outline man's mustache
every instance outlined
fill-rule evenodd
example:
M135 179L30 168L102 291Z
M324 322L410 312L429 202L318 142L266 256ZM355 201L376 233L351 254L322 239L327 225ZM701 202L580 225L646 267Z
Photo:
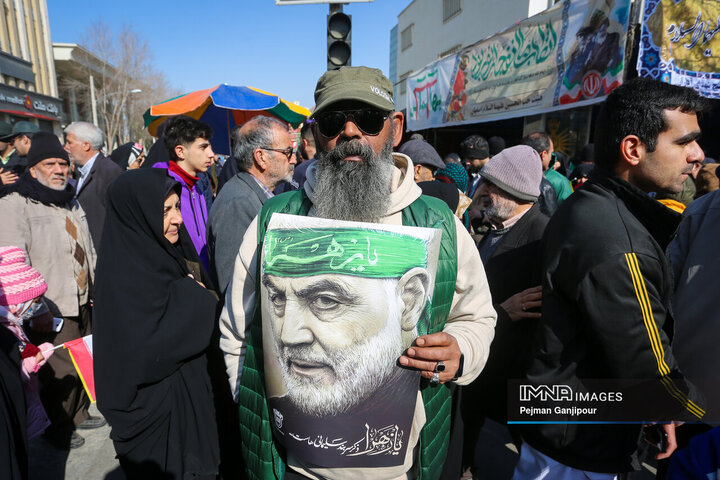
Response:
M281 346L281 357L285 363L289 364L290 362L297 361L319 365L325 366L334 370L333 359L325 355L320 355L310 352L307 348L301 347L289 347Z
M338 160L342 160L350 156L360 156L365 162L372 160L375 155L370 145L361 142L355 139L345 140L341 141L331 150L327 152L326 157L330 160L334 161Z

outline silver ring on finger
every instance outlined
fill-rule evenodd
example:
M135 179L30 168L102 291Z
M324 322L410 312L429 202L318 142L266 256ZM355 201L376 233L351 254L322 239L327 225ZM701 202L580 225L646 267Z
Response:
M523 305L521 307L522 311L526 311L526 308L525 304L521 304Z
M434 372L432 377L430 380L430 384L436 385L439 384L439 374L438 372Z
M436 364L434 371L435 372L444 372L446 367L443 361L438 361Z

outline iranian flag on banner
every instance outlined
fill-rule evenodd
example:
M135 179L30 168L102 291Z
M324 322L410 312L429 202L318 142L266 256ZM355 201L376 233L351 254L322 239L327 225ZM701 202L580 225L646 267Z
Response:
M92 335L87 336L63 343L64 348L68 349L70 356L87 393L92 403L96 403L93 366L93 358Z

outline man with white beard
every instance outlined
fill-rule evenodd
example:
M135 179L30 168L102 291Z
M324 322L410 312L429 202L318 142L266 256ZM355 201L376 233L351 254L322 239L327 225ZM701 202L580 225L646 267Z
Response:
M417 336L416 330L428 298L430 277L426 269L418 265L383 273L391 278L373 278L346 268L339 271L316 264L306 277L291 277L291 269L273 268L273 274L263 274L263 298L268 298L270 319L279 354L282 377L292 405L307 415L323 417L344 413L362 403L382 388L397 387L399 382L417 380L411 370L395 368L397 359ZM402 235L395 235L398 243L403 241ZM412 378L406 380L402 377L408 372ZM325 327L335 321L334 329ZM341 313L343 322L335 322ZM371 401L370 406L377 405L378 401ZM342 257L350 260L351 253Z
M482 181L477 193L487 204L484 213L491 226L489 231L479 244L480 255L487 275L495 309L498 315L495 336L485 369L473 383L463 388L462 401L465 440L464 465L474 467L475 447L485 418L490 418L499 423L501 429L507 422L507 380L523 377L532 338L539 322L542 295L539 246L549 218L543 214L538 203L542 173L541 157L532 147L520 145L503 150L492 158L481 171ZM511 428L514 438L519 441L515 430Z
M46 280L48 288L45 297L46 308L41 309L46 314L36 318L26 328L30 340L36 345L48 341L56 345L90 334L90 305L95 264L95 253L85 215L74 196L74 189L68 184L69 156L53 133L39 132L33 135L33 141L27 156L28 169L15 184L7 188L0 202L0 246L16 246L25 251L30 262ZM61 448L75 448L84 444L84 439L75 432L75 428L95 428L105 424L104 418L88 416L89 401L67 351L61 349L56 351L39 373L42 386L41 399L52 423L45 434L52 443ZM53 317L63 318L63 322L53 330Z
M250 478L405 478L419 475L437 479L442 473L448 456L454 384L468 384L479 374L487 358L496 318L483 268L471 237L446 205L437 199L423 196L413 177L413 164L409 157L391 151L401 141L403 128L403 113L395 111L392 83L378 70L365 67L345 67L325 73L319 80L315 92L314 125L318 162L309 168L304 189L270 198L248 229L238 253L220 321L221 344L233 393L239 403L243 453ZM337 468L308 461L283 448L275 434L265 392L264 341L261 313L262 295L256 295L264 279L258 276L258 248L262 246L270 216L276 212L340 220L436 228L442 231L440 255L426 334L419 336L396 361L401 367L418 370L423 378L417 391L411 432L403 441L407 443L406 455L390 466L370 468ZM373 330L367 306L358 320L360 338ZM382 295L374 294L367 304L381 303ZM332 334L333 326L325 326L323 331ZM402 296L397 301L410 302L409 298ZM337 315L344 321L344 312Z

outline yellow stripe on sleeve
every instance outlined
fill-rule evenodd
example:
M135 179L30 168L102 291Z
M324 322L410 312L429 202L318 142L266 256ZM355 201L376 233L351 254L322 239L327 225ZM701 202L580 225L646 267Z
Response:
M671 396L679 402L691 413L700 419L706 412L693 402L681 391L677 387L669 376L670 370L665 360L663 347L654 317L646 286L640 270L637 258L635 253L626 253L625 257L643 318L644 325L647 331L653 353L656 359L663 386L667 389Z

